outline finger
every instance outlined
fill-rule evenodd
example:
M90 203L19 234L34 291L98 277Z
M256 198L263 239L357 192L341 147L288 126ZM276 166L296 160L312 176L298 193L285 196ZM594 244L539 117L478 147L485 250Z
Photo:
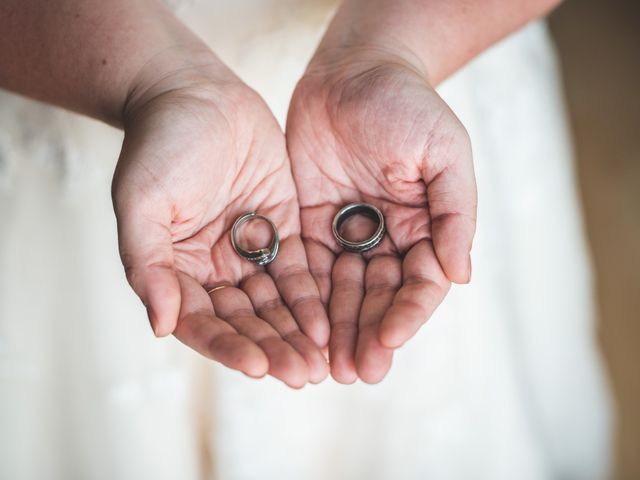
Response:
M309 371L309 375L311 383L318 383L325 379L329 369L326 360L318 347L305 335L301 332L293 316L283 301L272 278L266 272L259 270L242 281L242 289L248 296L258 316L272 326L276 332L294 348L306 360Z
M402 265L402 286L394 297L392 305L387 311L380 327L379 336L381 344L390 348L396 348L400 346L415 334L422 324L425 323L445 297L450 287L450 282L446 277L436 257L431 244L428 240L422 240L413 247L406 255Z
M367 383L376 383L382 380L391 366L393 350L381 344L379 338L379 328L382 320L387 310L391 305L394 297L401 284L401 264L399 258L388 255L380 255L372 258L368 263L365 275L365 295L359 316L359 331L356 352L356 366L359 377Z
M171 235L167 226L170 222L170 218L154 212L171 212L169 207L158 205L153 207L153 213L143 204L137 204L115 201L120 254L129 283L146 307L152 328L156 336L166 336L174 331L180 310L180 287L174 266L174 261Z
M429 152L430 156L438 160L438 165L445 165L437 171L425 173L424 177L427 185L427 194L432 225L432 235L435 251L445 273L450 280L457 283L467 283L471 276L471 264L470 253L476 225L476 213L477 195L470 142L468 135L461 124L457 124L452 127L456 140L456 148L451 147L451 142L446 142L447 150Z
M260 347L246 337L237 333L233 327L216 316L210 298L197 281L182 273L178 273L182 297L182 304L178 322L174 334L177 339L199 353L230 368L238 370L252 377L262 377L267 373L269 366L267 357Z
M333 267L332 278L333 287L329 306L331 329L329 348L330 367L333 378L340 383L351 384L357 380L357 376L355 361L356 346L358 334L358 319L364 295L364 288L366 263L361 255L346 252L339 255Z
M313 240L303 240L305 250L308 261L310 272L317 284L321 300L326 307L328 307L332 287L331 282L333 265L335 261L335 255L329 248Z
M314 341L317 346L321 348L328 344L329 334L329 321L324 307L320 299L320 294L316 283L309 270L306 254L300 236L290 236L281 242L278 257L267 268L268 272L274 279L280 293L303 332Z
M289 344L283 340L273 327L256 316L250 300L242 290L234 287L228 287L213 291L210 295L217 315L232 326L239 333L254 341L266 354L269 360L269 374L281 380L293 388L299 388L305 385L309 379L309 372L306 362L298 352Z

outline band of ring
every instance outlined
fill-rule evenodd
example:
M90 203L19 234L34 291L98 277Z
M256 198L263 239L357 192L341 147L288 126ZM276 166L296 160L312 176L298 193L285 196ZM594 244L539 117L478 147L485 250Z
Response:
M276 258L279 248L279 237L277 227L268 217L252 212L248 212L237 218L232 227L231 234L231 239L232 245L237 254L250 261L262 266L269 264ZM273 233L273 239L271 245L266 248L262 248L255 250L246 250L241 247L237 239L238 230L244 223L257 219L261 219L266 221L271 226Z
M207 295L208 293L209 295L219 290L221 290L228 287L228 285L219 285L221 286L217 286L207 291Z
M370 204L362 203L352 203L340 209L334 218L332 226L333 235L341 246L346 250L351 252L362 253L372 249L379 245L386 233L384 216L378 208ZM361 214L367 216L377 223L377 228L373 235L367 239L359 242L350 241L341 236L339 232L341 226L347 219L356 214Z

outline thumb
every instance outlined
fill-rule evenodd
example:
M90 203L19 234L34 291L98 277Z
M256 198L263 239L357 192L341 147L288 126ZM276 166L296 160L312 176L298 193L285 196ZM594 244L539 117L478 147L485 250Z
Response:
M124 267L128 282L146 307L150 323L155 335L159 337L171 334L176 328L181 302L180 287L175 269L171 235L169 229L171 208L161 208L157 203L148 208L144 207L151 202L120 202L114 199L114 205L117 221L120 256ZM166 218L159 212L166 211Z
M439 171L424 175L427 188L427 195L431 220L432 238L436 255L448 279L456 283L468 283L471 277L471 264L470 253L476 226L476 215L477 195L471 148L469 137L463 126L459 124L454 128L459 128L454 135L455 141L454 146L450 142L445 150L430 152L430 156L437 159L437 164L444 165Z

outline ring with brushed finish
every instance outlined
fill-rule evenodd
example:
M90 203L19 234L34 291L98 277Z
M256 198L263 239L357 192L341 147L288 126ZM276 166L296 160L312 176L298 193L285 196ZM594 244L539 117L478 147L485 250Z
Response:
M341 208L335 216L333 222L332 227L333 235L341 246L348 251L358 253L362 253L372 249L379 245L384 237L386 231L384 217L381 211L376 207L370 204L364 203L352 203ZM376 230L371 237L362 241L350 241L344 238L340 233L340 228L347 219L356 214L364 215L376 222L377 226Z

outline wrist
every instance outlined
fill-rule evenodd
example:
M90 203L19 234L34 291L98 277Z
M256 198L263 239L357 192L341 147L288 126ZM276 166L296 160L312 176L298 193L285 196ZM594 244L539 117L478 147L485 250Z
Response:
M425 54L424 41L424 31L417 35L413 24L416 22L402 1L392 0L362 0L345 0L333 19L308 68L308 72L318 73L346 68L362 69L373 68L377 66L399 66L410 69L431 84L431 66ZM418 15L419 10L412 15Z
M384 51L420 72L434 87L478 54L506 35L550 10L560 0L517 0L510 2L495 0L470 1L462 0L344 0L330 24L319 51L359 48Z
M209 50L205 48L192 49L188 50L180 46L176 46L161 52L152 57L133 77L127 89L126 97L122 104L121 113L122 125L126 126L144 106L156 99L170 94L186 96L194 96L209 100L222 100L224 91L231 85L237 85L241 83L238 77Z
M360 41L362 42L344 45L321 46L312 59L307 69L307 75L325 78L339 76L353 77L368 71L388 67L404 68L419 76L429 83L429 74L423 61L410 49L403 45L398 44Z

